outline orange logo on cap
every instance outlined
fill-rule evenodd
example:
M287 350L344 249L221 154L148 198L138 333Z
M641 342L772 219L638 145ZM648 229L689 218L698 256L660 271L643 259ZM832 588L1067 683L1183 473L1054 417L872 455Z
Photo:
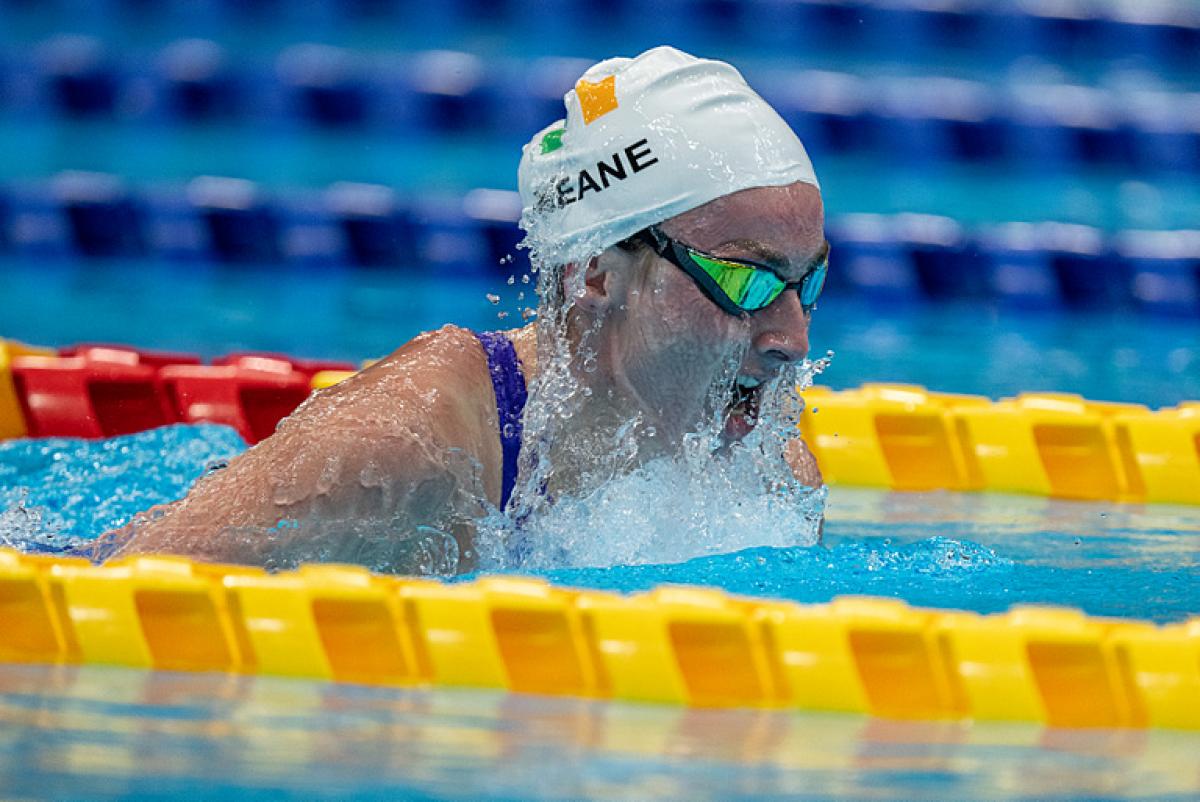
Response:
M618 104L615 92L615 76L610 76L597 83L592 83L582 79L577 82L575 89L581 108L585 125L589 124L596 119L618 108Z

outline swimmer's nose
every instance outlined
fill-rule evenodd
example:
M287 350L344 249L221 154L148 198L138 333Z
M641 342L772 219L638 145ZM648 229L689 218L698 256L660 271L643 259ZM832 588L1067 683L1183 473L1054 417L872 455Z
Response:
M810 317L803 309L798 292L787 291L768 307L754 315L758 330L752 345L760 358L774 365L788 364L800 361L806 357L809 349L808 332Z

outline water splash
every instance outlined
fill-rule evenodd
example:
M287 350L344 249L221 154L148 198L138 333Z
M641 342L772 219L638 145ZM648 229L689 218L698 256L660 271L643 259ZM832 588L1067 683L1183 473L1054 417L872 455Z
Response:
M0 512L0 546L26 551L61 553L86 543L85 539L63 534L59 523L53 520L48 510L44 507L28 504L28 491L21 487L18 499Z
M746 319L725 318L727 335L695 359L704 363L686 378L699 377L703 399L695 420L653 421L640 412L608 425L586 426L599 403L596 396L613 392L595 380L600 360L603 318L588 320L572 311L584 292L585 270L574 267L604 257L602 251L580 259L576 245L567 250L557 245L536 213L522 220L529 234L522 246L530 250L541 303L537 323L538 373L532 384L524 418L525 439L519 479L507 512L492 510L476 523L481 567L528 570L570 566L632 565L673 562L755 546L808 546L818 541L826 493L802 485L788 464L788 452L799 436L797 426L803 403L797 392L828 366L832 355L788 367L762 389L756 425L742 441L731 444L724 435L730 392L750 344ZM649 270L647 258L638 269Z
M816 543L827 491L782 487L759 490L760 469L747 450L738 450L698 470L693 458L655 460L602 484L588 494L560 499L535 518L517 526L507 517L495 516L480 522L479 538L502 540L508 547L499 562L488 567L541 570L558 567L636 565L669 563L756 546L807 546Z

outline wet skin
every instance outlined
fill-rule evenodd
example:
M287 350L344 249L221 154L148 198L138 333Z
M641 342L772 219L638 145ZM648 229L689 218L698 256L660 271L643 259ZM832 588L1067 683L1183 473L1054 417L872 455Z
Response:
M401 534L426 525L455 538L462 557L449 569L468 570L473 566L471 521L484 513L483 497L495 506L499 502L502 470L494 394L483 351L472 333L451 325L415 338L386 358L336 386L315 394L268 438L196 484L185 499L144 514L130 526L105 536L122 542L119 553L170 552L216 561L286 566L302 559L353 562L405 571L430 569L430 563L407 556ZM720 311L681 270L646 249L627 251L613 246L585 265L568 267L580 288L567 320L572 346L595 352L595 370L576 372L588 399L572 418L574 429L553 446L563 451L574 434L599 441L636 415L657 433L645 454L671 449L711 411L711 388L735 353L738 375L766 380L807 355L810 317L801 308L797 292L786 292L766 309L739 318ZM738 191L661 224L667 235L715 255L771 262L786 281L799 279L825 247L820 191L806 183ZM534 323L510 333L529 384L538 373L537 331ZM822 483L814 458L797 437L787 456L799 480L812 487ZM559 466L552 449L550 459L561 478L581 474L582 466Z
M612 417L623 421L640 412L665 436L662 440L669 447L684 431L692 430L711 410L705 409L706 396L730 355L739 357L737 374L766 381L807 355L810 316L802 310L798 292L786 292L765 309L738 318L721 311L683 271L646 249L633 256L611 249L589 267L584 293L577 303L582 317L602 318L599 352L606 386L616 389L620 408ZM828 246L823 235L823 207L818 189L799 183L783 187L753 189L731 194L665 222L661 227L668 236L713 255L768 262L787 281L799 280ZM793 460L802 463L798 476L808 484L820 484L819 472L806 449L798 449Z

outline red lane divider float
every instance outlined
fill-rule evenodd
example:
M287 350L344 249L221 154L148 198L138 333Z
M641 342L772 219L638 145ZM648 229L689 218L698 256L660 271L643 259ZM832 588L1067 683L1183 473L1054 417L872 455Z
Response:
M285 363L294 371L302 373L310 377L324 371L356 371L360 366L347 361L333 360L302 359L270 352L238 351L212 360L212 364L217 366L236 365L247 367L262 367L269 370L277 369L272 363Z
M113 359L86 355L66 357L27 356L14 359L12 365L13 380L20 400L29 437L60 436L98 438L133 433L175 422L177 418L163 390L155 367L140 363L135 353L112 352Z
M86 343L66 347L58 350L58 357L81 357L94 362L112 362L128 364L137 364L154 368L182 364L200 364L202 360L199 355L191 353L144 349L120 345L97 343Z
M32 437L66 436L100 438L132 433L176 422L212 422L232 425L251 445L272 434L278 421L292 412L311 392L313 375L328 370L353 370L357 366L347 362L296 359L268 353L232 353L203 366L198 355L89 344L62 349L58 355L20 355L11 360L12 383L24 418L25 434Z
M169 398L181 421L223 423L236 429L249 444L257 443L271 434L280 420L288 415L307 398L311 390L311 375L297 370L286 360L253 356L240 359L231 364L204 366L177 365L163 368L160 373Z

